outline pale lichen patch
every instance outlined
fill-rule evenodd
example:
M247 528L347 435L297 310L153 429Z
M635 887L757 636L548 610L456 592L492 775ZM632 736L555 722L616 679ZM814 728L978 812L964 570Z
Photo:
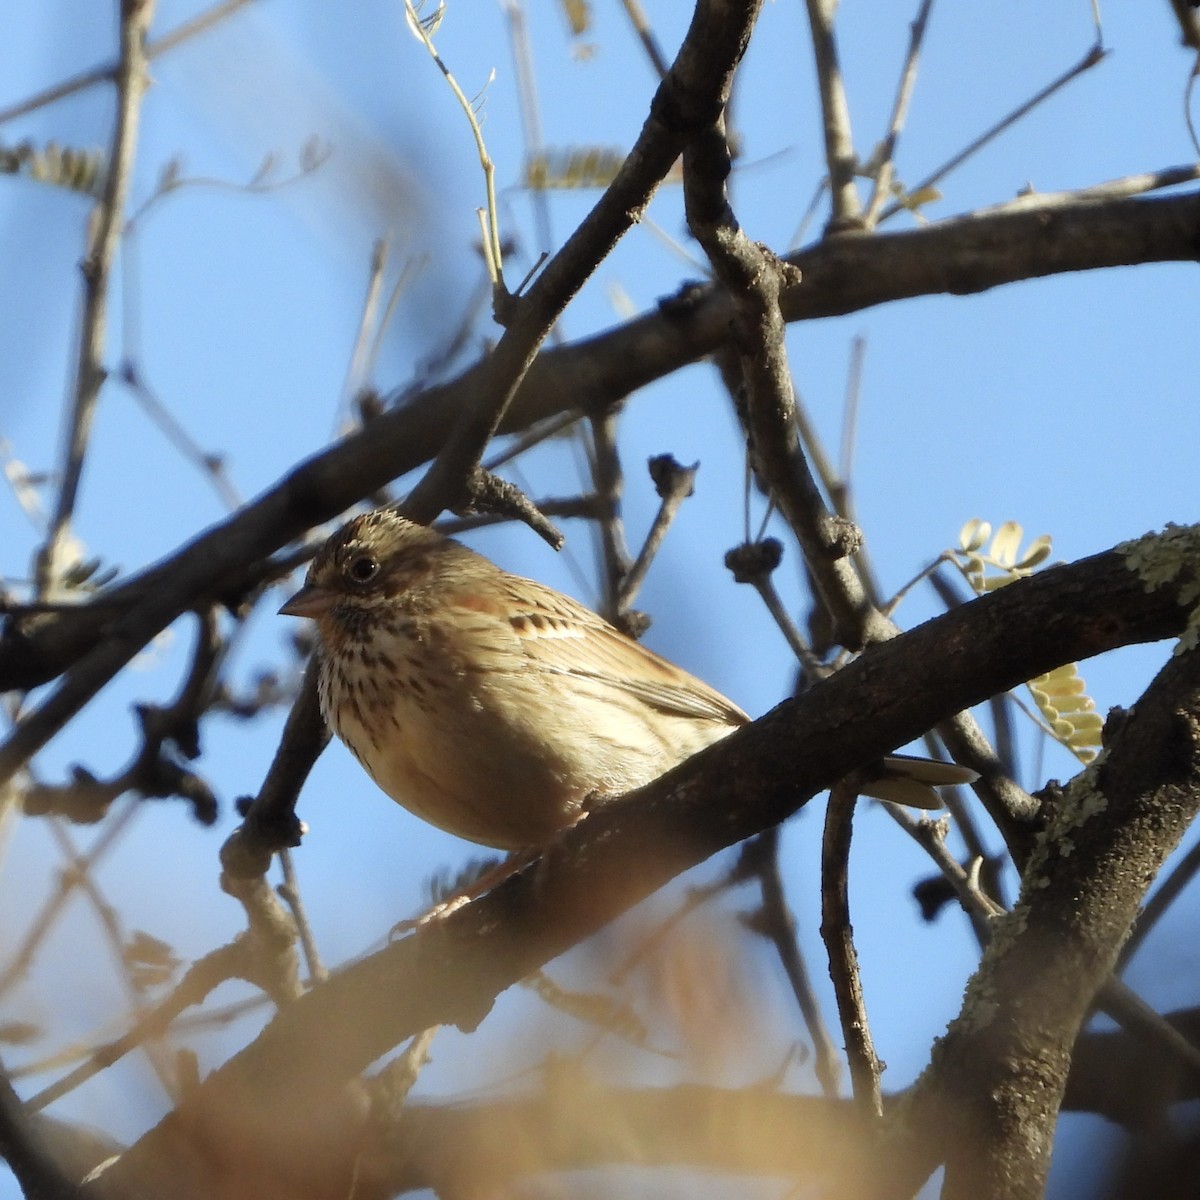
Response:
M1126 564L1143 582L1148 592L1169 585L1177 587L1180 606L1190 609L1187 625L1176 647L1176 653L1195 648L1200 642L1200 525L1182 526L1169 522L1162 532L1147 534L1140 538L1120 544L1116 549L1123 555Z

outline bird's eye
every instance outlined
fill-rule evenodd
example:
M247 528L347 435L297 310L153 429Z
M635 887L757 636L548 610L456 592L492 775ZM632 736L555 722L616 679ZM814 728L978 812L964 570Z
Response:
M364 584L370 582L378 573L380 566L378 560L368 554L359 554L349 561L346 568L346 572L350 580L358 584Z

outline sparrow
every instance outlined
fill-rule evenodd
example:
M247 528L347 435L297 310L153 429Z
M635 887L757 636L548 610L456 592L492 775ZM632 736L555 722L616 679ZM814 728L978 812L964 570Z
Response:
M309 568L304 586L282 606L281 614L314 619L319 639L319 699L326 721L385 793L422 819L461 838L493 848L519 852L544 845L596 804L641 786L750 721L744 711L713 688L630 638L576 600L544 584L511 574L467 547L386 508L354 517L321 547ZM920 807L940 807L934 786L973 780L972 771L923 758L888 757L863 794Z

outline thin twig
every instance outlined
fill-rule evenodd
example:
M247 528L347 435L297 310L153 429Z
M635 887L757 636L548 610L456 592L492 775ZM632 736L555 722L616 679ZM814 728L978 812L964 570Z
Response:
M850 365L848 369L843 409L843 427L838 478L827 489L833 509L842 520L856 526L858 525L853 498L852 477L866 348L866 338L857 334L852 340ZM870 602L877 608L883 609L883 594L868 551L867 544L864 539L854 551L854 562Z
M377 315L390 248L389 240L385 237L376 240L372 248L367 288L343 387L342 405L345 409L364 385L368 377L367 356L372 339L371 332L378 326Z
M832 203L831 230L854 227L861 223L861 206L855 182L857 158L854 150L849 109L841 74L834 28L835 0L806 0L817 71L826 159Z
M484 462L484 469L494 471L534 447L549 439L564 433L583 419L583 413L576 411L566 411L540 423L520 436Z
M617 408L610 408L590 416L588 424L592 435L588 445L594 494L604 503L603 514L597 522L601 551L601 584L602 592L598 609L608 620L616 622L622 614L620 599L622 584L630 569L631 561L626 541L621 509L621 502L624 489L624 475L616 436Z
M118 976L121 981L131 1013L138 1017L147 1010L144 991L136 985L132 972L132 964L127 953L129 946L116 909L104 897L92 874L91 867L74 845L68 831L58 819L50 822L52 834L67 865L63 877L70 876L91 905L102 929ZM143 1043L147 1060L171 1104L178 1103L180 1096L172 1056L152 1038ZM130 814L135 810L132 805L125 813Z
M217 987L232 978L248 978L246 937L245 933L233 942L209 953L192 965L169 996L139 1017L124 1035L96 1048L85 1062L26 1101L26 1111L31 1114L40 1111L114 1064L127 1054L149 1040L161 1037L178 1014L187 1008L200 1003Z
M99 83L115 79L122 68L119 62L87 70L6 108L0 111L0 124L24 115ZM253 0L226 0L184 22L168 33L146 45L146 59L153 60L200 34L206 32L245 6Z
M755 929L772 941L813 1044L815 1075L823 1094L830 1098L838 1097L841 1065L835 1046L829 1034L797 940L795 916L786 900L779 865L779 826L775 826L743 846L742 860L759 880L762 903L761 913L755 924Z
M726 554L725 563L738 583L748 583L754 587L799 662L807 680L812 683L828 674L829 670L820 660L793 621L773 584L773 573L781 561L782 544L773 537L735 547Z
M108 165L104 188L89 221L88 248L82 264L84 294L72 400L60 471L60 485L45 544L39 552L37 570L38 595L56 590L67 565L64 561L97 399L106 374L103 362L106 340L109 279L121 234L136 151L140 106L148 80L145 42L155 0L129 0L120 6L120 61L116 76L117 114L108 154Z
M1090 48L1082 59L1001 119L914 186L907 190L912 194L919 194L934 187L944 178L994 139L1079 76L1105 59L1109 52L1097 43ZM897 201L884 208L877 219L882 223L906 207L904 203Z
M285 847L278 852L283 879L277 890L280 897L289 909L296 927L305 962L310 985L319 984L328 978L328 972L321 959L311 925L308 919L296 876L292 854L289 848Z
M109 820L101 834L86 853L73 862L70 870L64 869L60 872L54 892L46 898L40 910L30 923L26 934L9 963L0 974L0 997L23 981L39 950L45 943L53 926L66 910L66 902L81 885L85 874L98 864L139 811L139 805L132 801L120 813Z
M486 193L486 214L481 220L483 226L485 259L488 263L493 287L499 296L504 291L502 251L495 191L495 168L487 148L473 102L468 99L434 45L432 37L440 20L444 6L441 0L432 17L422 20L415 0L404 0L405 12L410 30L422 44L441 72L456 99L468 122L484 176Z
M658 42L639 0L621 0L624 9L659 79L664 78L669 68Z
M619 583L616 601L616 611L623 614L633 602L659 549L683 501L693 494L695 477L699 467L698 462L689 467L682 466L671 455L665 454L649 459L649 469L661 502L645 541L636 559Z
M211 484L227 510L232 512L241 505L242 499L226 471L223 455L204 451L145 381L131 358L126 358L118 370L118 374L147 416L158 428L181 456L193 464Z
M149 215L169 198L187 190L215 190L238 194L267 195L290 187L320 170L334 151L332 146L314 136L306 140L300 150L298 167L292 173L281 177L274 174L277 164L276 156L272 153L266 154L250 178L242 181L215 176L184 176L179 173L178 164L172 163L164 171L155 190L130 214L125 227L126 239L138 231Z
M947 821L945 817L935 821L916 817L909 811L897 805L885 804L884 809L896 824L924 849L955 893L964 912L971 922L978 943L982 948L990 938L989 920L1005 909L979 888L977 878L967 872L950 852L946 844Z
M509 36L517 87L517 95L523 134L525 163L546 152L540 114L532 52L525 13L519 0L503 0L502 7L508 19ZM531 194L538 243L536 249L548 254L553 246L553 234L548 196L544 188L533 187Z
M910 39L895 98L887 134L872 158L875 174L873 189L864 215L864 224L868 229L873 228L890 193L894 172L896 150L906 119L916 79L918 60L933 0L921 0L920 8L910 28Z
M828 952L830 976L834 986L855 1101L868 1117L882 1115L882 1101L880 1081L881 1064L875 1053L867 1019L850 917L848 894L848 865L857 785L849 779L838 783L830 790L821 853L821 889L822 915L820 931Z

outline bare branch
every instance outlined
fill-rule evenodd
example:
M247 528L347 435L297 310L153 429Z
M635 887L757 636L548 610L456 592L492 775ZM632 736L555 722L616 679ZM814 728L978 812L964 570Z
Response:
M855 1101L866 1116L878 1116L882 1113L881 1064L875 1052L868 1022L850 916L848 893L848 871L854 809L859 788L852 774L831 788L827 808L821 854L821 935L828 953L830 977L834 986Z
M835 0L806 0L818 78L826 161L832 202L832 212L828 233L861 226L861 206L855 182L858 161L853 145L849 107L841 74L834 29Z
M65 554L97 398L106 375L103 361L106 337L109 278L122 230L136 151L141 102L147 83L146 37L154 9L154 0L128 0L120 6L120 60L116 75L117 115L107 159L105 186L89 221L89 243L82 265L84 289L79 346L76 358L74 391L64 444L59 492L45 543L37 560L38 595L54 594L69 563Z
M1181 631L1191 604L1178 604L1191 576L1148 593L1122 551L1113 551L1012 584L875 648L843 670L701 753L631 797L599 807L551 847L542 860L473 903L348 968L280 1013L265 1035L209 1077L180 1113L152 1131L113 1168L115 1181L137 1178L169 1143L178 1176L181 1129L194 1129L203 1144L219 1154L228 1131L233 1145L265 1153L274 1142L263 1122L301 1129L363 1068L397 1042L443 1021L471 1028L486 1014L495 995L662 885L679 871L785 818L816 791L916 735L940 716L1041 672L1058 661L1082 659L1119 636L1126 641ZM1107 887L1105 873L1083 879L1072 857L1064 880L1040 890L1057 899L1064 889ZM959 1121L939 1112L936 1120L913 1122L945 1152L945 1130ZM1126 761L1168 766L1172 757L1140 743ZM1138 855L1166 853L1158 823L1149 841L1128 849ZM1094 817L1105 838L1118 834L1123 824ZM1129 874L1139 890L1152 873L1134 864ZM1054 969L1059 957L1039 951L1038 970ZM1055 1000L1035 1009L1038 1021L1061 1010ZM1171 736L1152 721L1153 703L1142 727L1152 734ZM870 723L851 719L866 705L873 711ZM1183 812L1172 799L1170 822ZM938 663L935 680L923 668Z

